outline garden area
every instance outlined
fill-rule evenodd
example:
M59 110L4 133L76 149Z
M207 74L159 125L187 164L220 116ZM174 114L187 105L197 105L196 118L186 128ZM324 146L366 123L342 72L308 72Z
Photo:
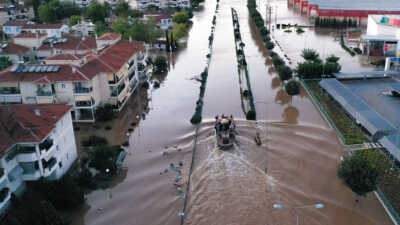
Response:
M304 84L306 84L307 88L311 93L314 97L314 99L321 109L321 111L325 112L327 117L332 121L342 136L344 144L349 145L357 144L361 144L369 141L361 129L349 118L341 107L328 95L323 93L322 89L319 85L319 78L314 80L304 80Z

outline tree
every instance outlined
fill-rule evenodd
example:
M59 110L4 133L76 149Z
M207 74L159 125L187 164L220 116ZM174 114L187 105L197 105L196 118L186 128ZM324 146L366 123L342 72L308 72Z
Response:
M98 36L100 36L108 31L108 29L105 24L101 21L97 21L95 24L95 31Z
M341 68L341 67L338 63L326 62L324 65L323 69L323 73L326 75L331 75L331 74L340 72Z
M338 62L340 58L334 55L330 55L330 56L326 58L326 62L337 63L338 63Z
M282 81L289 80L292 76L293 71L292 70L291 68L285 65L281 65L277 67L277 71L279 76L281 80Z
M184 37L187 36L188 32L188 28L186 24L177 23L179 24L174 24L173 27L173 34L175 38L175 40L179 40Z
M319 59L319 55L315 50L311 49L303 49L302 52L301 56L306 60L308 60L315 61Z
M43 5L41 5L38 9L38 13L39 19L41 22L48 23L54 23L56 20L56 14L55 10L54 10L47 4Z
M355 193L359 196L366 196L366 194L375 190L376 190L378 181L379 174L379 170L375 167L361 151L357 151L352 155L345 158L341 163L338 170L338 175L349 188Z
M126 18L122 17L118 17L113 23L112 27L114 32L119 33L121 34L123 39L128 39L130 35L131 27L128 22Z
M61 217L57 211L51 203L45 200L44 200L40 202L39 207L39 216L42 225L65 225L68 224L64 221L63 221Z
M83 192L74 180L70 175L64 175L61 179L53 181L40 180L35 182L31 184L32 189L37 192L46 197L46 199L52 203L56 209L61 209L63 210L68 209L72 209L77 207L84 203L84 194Z
M129 16L133 14L131 7L129 3L123 0L116 5L115 13L117 16L121 16L125 17Z
M292 80L288 81L285 85L285 89L286 91L290 96L297 95L300 93L300 87L299 82L294 80Z
M97 107L95 113L96 120L101 121L108 121L113 119L115 115L115 113L112 105L110 104L105 104L105 105Z
M7 68L13 64L12 61L8 58L10 57L4 56L0 56L0 70L5 70L3 69Z
M299 76L304 79L311 78L321 78L321 76L323 72L323 64L319 62L310 61L306 61L302 63L297 64L296 71Z
M169 52L171 51L171 46L168 33L168 30L165 30L166 40L166 51Z
M157 26L155 21L154 20L150 20L146 23L140 22L135 23L130 30L130 36L135 40L147 42L150 42L155 40L163 35L163 32Z
M77 24L81 21L81 16L77 15L72 15L70 18L70 24L71 26Z
M173 17L173 21L174 23L183 24L187 24L189 21L189 15L186 11L183 11L175 13Z
M95 23L98 21L104 22L107 14L106 9L103 5L97 2L96 2L92 4L87 8L87 15L91 20L91 21Z
M154 68L154 73L158 74L161 73L165 72L167 71L168 63L167 65L167 60L165 56L157 56L156 59L155 59L153 64Z

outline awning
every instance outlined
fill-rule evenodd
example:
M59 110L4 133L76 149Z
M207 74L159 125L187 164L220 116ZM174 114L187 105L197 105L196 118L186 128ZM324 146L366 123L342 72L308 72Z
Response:
M0 88L9 87L14 87L18 88L19 87L18 82L1 82L0 84Z
M37 98L37 104L53 104L53 97L39 97L41 98Z
M91 96L87 95L77 95L79 96L75 96L75 101L91 101Z

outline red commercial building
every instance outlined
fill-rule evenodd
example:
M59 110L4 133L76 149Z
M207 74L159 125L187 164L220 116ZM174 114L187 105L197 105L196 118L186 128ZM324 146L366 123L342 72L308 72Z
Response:
M358 21L361 24L367 24L368 15L378 14L382 15L383 14L400 15L400 0L385 0L384 5L382 2L374 0L287 0L289 5L300 11L302 13L304 13L311 17L330 18L332 19L335 18L339 20L346 19L350 19Z

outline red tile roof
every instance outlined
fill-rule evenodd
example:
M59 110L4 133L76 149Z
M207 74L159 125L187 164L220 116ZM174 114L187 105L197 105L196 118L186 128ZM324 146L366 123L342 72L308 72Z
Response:
M27 24L23 25L22 29L59 29L64 25L62 24Z
M23 26L27 24L27 22L25 21L7 21L7 22L2 25L5 26Z
M54 128L57 122L67 113L71 110L72 106L53 104L22 104L18 105L4 105L0 106L0 154L4 154L6 150L13 146L14 144L26 142L41 142ZM35 114L35 110L39 110L40 115Z
M7 43L7 45L6 47L1 49L0 54L1 55L23 55L27 52L29 51L29 47L28 49L27 47L12 43Z
M145 50L144 46L144 42L132 41L125 40L121 40L113 45L105 49L104 51L97 55L91 54L93 55L88 55L88 62L78 69L81 71L87 76L91 79L96 75L103 72L109 72L113 73L119 71L124 64L127 63L130 58L139 51L143 51Z
M46 61L49 60L79 60L83 58L86 54L55 54L51 56L50 56L45 59Z
M106 33L102 35L97 39L100 40L116 40L120 38L121 36L121 34L110 33Z
M162 14L160 15L154 16L154 17L158 23L160 23L162 19L172 19L172 16L168 14Z
M59 65L61 69L57 72L13 72L11 71L16 65L10 67L0 72L0 82L14 82L21 81L41 83L50 83L60 81L85 81L90 80L100 73L114 73L120 70L123 65L135 54L139 51L145 51L144 42L121 40L97 54L88 54L87 57L88 62L80 67L74 67L77 70L73 73L73 66L71 65ZM32 67L36 65L28 65Z
M24 32L22 33L21 33L18 35L14 37L14 39L17 38L36 38L36 35L38 34L29 32ZM47 36L46 34L42 33L38 33L39 38L46 36Z
M16 82L20 81L40 83L48 83L64 81L86 81L90 79L81 72L77 67L75 72L73 72L73 65L56 65L61 67L57 72L13 72L10 70L19 64L15 64L0 72L0 82ZM27 65L30 66L44 66L42 65ZM53 65L45 65L48 66L55 66Z
M86 50L88 51L97 49L96 39L91 37L84 40L80 38L74 37L68 37L66 42L63 42L55 44L51 48L50 44L43 44L40 48L39 46L38 51L48 51L54 48L54 49L67 50Z

